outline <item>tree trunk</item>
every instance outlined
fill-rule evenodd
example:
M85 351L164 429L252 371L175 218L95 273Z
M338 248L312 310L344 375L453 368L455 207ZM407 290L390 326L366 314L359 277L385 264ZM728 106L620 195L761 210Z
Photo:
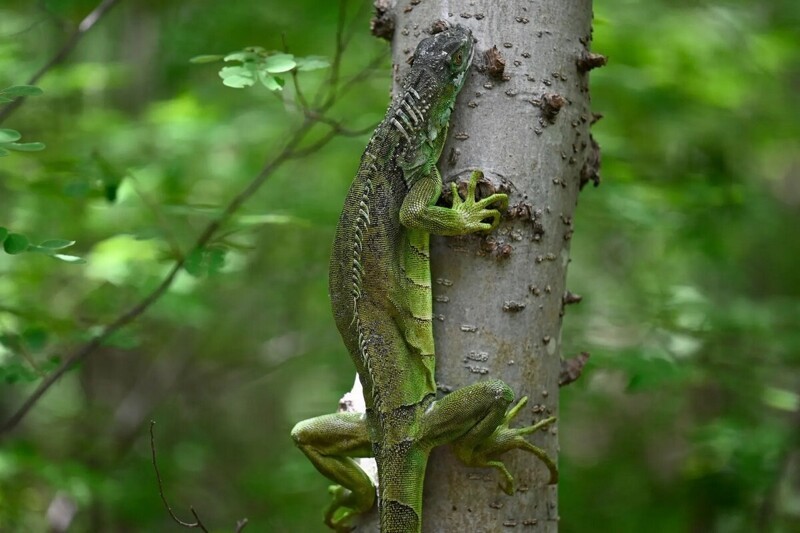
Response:
M444 181L465 182L474 168L485 172L484 194L494 188L509 191L510 206L499 229L487 237L432 238L437 382L447 391L489 378L500 378L510 385L518 397L529 396L529 402L515 424L528 424L557 413L561 346L561 321L573 215L580 187L588 179L594 179L598 155L589 134L590 118L587 72L591 59L587 50L591 37L591 0L569 2L540 0L504 2L481 0L462 2L400 0L394 7L395 23L393 46L395 92L407 69L407 58L437 20L469 26L477 40L474 64L453 112L448 141L439 164ZM516 480L516 493L510 497L500 491L497 471L464 468L445 446L432 454L425 484L423 519L424 532L494 532L517 526L527 531L556 531L558 526L557 488L547 485L548 471L533 455L514 450L502 458ZM556 459L558 449L557 426L529 437Z

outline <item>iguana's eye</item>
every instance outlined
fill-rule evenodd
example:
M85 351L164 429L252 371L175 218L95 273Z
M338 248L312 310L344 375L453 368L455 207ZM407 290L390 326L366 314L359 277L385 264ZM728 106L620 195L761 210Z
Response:
M463 59L463 55L461 51L458 51L453 58L453 64L458 67L462 65Z

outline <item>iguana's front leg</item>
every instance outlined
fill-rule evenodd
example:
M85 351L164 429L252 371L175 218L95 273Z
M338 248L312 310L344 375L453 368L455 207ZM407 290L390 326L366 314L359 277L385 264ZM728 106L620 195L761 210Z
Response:
M374 505L376 496L375 488L371 480L353 459L373 456L364 413L336 413L301 421L292 429L292 437L297 445L309 459L320 473L336 483L330 490L333 498L325 513L325 522L327 526L342 533L353 529L352 518L370 509Z
M505 209L508 204L508 195L499 193L480 200L475 199L478 179L484 175L476 170L471 175L466 198L462 201L455 183L451 183L453 203L451 209L435 205L441 193L442 182L438 170L434 167L430 175L421 178L412 186L405 199L400 211L400 220L403 225L412 230L420 230L430 234L450 236L467 234L482 231L489 231L497 227L501 217L500 210L488 208L494 204L500 209ZM491 218L491 222L484 221Z

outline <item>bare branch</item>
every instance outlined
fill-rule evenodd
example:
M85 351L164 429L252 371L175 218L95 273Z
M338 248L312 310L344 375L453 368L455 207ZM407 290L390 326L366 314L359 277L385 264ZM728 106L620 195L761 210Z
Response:
M331 67L330 86L330 91L325 103L335 101L341 65L341 60L345 47L344 33L347 4L347 0L339 0L339 13L337 18L336 43L335 53Z
M304 111L309 108L308 103L301 89L298 78L298 73L297 68L291 69L291 76L293 84L295 88L295 92L297 100ZM285 53L289 53L289 48L287 42L285 33L283 33L282 38L283 48Z
M379 122L358 130L354 130L344 127L341 122L321 114L313 110L307 110L305 113L306 117L314 121L326 124L332 128L337 134L348 137L359 136L374 131Z
M33 75L26 83L28 85L34 85L51 69L55 66L63 62L72 51L86 32L87 32L121 0L103 0L81 21L75 30L54 56ZM0 112L0 125L23 104L25 97L20 97L15 100L4 107Z
M187 528L198 528L207 533L208 531L193 507L190 506L190 510L195 519L195 523L186 522L182 521L175 515L164 494L162 479L158 468L154 432L155 421L151 420L149 429L150 433L150 443L153 467L156 475L159 493L162 501L171 518L178 524Z

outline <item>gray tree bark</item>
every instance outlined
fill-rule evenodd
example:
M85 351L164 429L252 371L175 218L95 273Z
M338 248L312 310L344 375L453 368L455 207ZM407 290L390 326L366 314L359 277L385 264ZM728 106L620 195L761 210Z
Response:
M587 72L598 58L587 53L591 38L591 0L536 0L496 1L401 0L395 4L377 0L394 15L393 54L396 93L416 44L427 35L436 20L469 27L477 39L474 65L456 105L447 142L439 166L445 182L457 180L463 187L472 169L485 172L484 194L498 188L510 194L510 208L497 232L483 236L432 239L437 380L444 390L458 388L488 378L500 378L510 385L519 398L529 396L529 402L515 423L520 427L557 413L561 347L561 322L573 216L580 187L588 180L595 180L599 155L589 133L590 117ZM519 527L527 531L558 531L557 487L547 485L548 471L533 455L514 450L502 458L516 481L516 493L509 497L499 489L497 471L465 468L447 448L439 448L431 457L425 484L423 523L425 532L494 532ZM557 424L530 439L556 459L558 444ZM369 522L358 530L377 531L377 522Z

